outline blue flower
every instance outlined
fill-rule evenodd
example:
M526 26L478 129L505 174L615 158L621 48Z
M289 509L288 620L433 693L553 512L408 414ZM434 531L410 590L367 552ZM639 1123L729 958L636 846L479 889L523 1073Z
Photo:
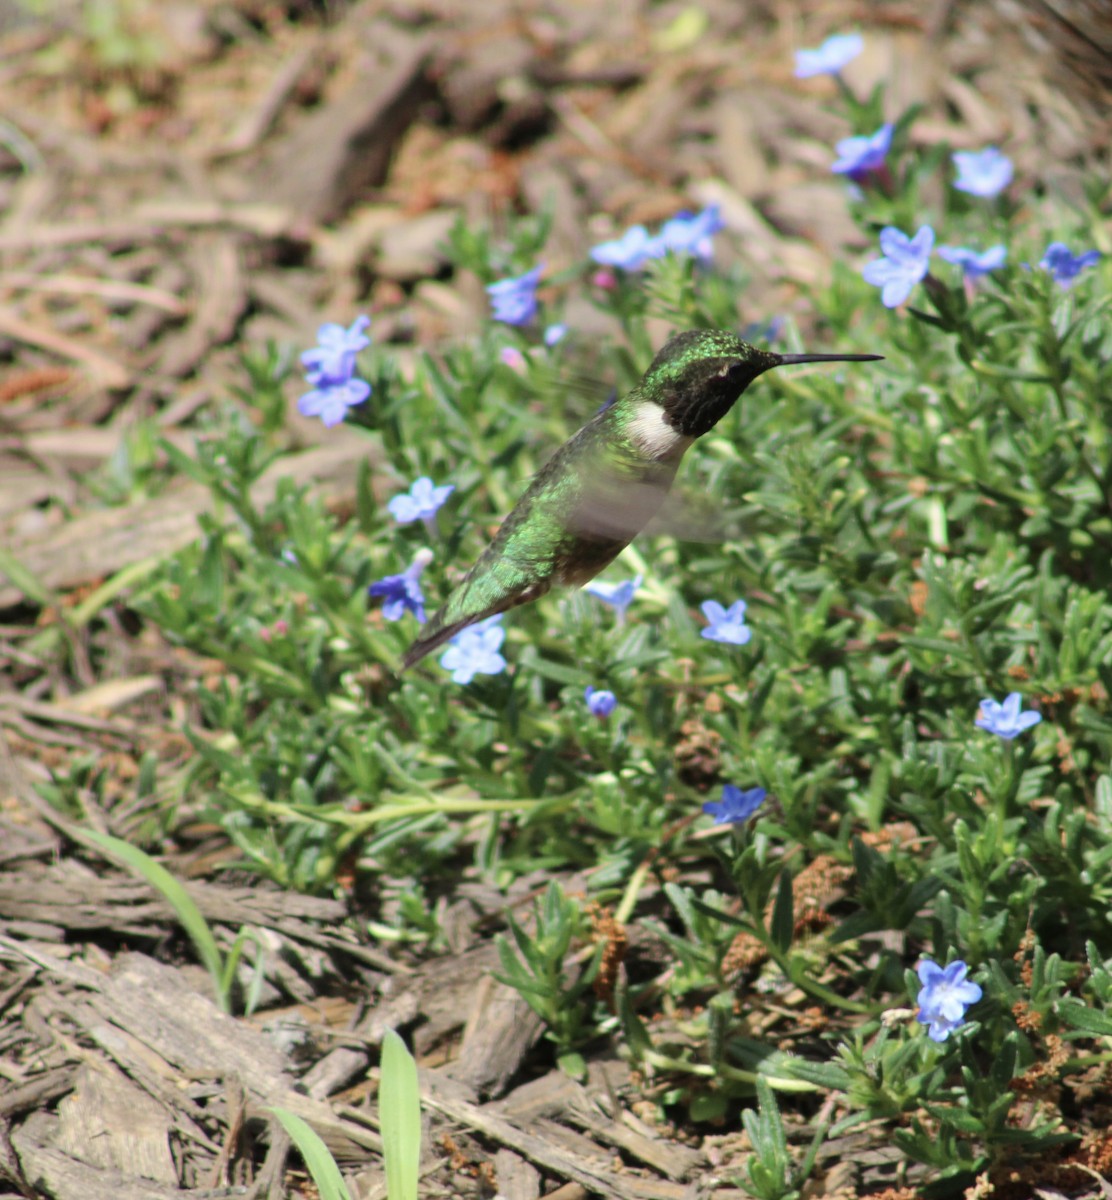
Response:
M801 79L821 75L837 75L846 65L860 54L864 44L861 35L854 33L828 37L817 49L795 51L795 77Z
M597 690L589 685L585 690L584 696L588 709L592 715L603 719L609 717L617 705L617 700L613 692L606 690Z
M353 377L357 353L371 343L361 331L371 324L368 316L360 315L349 328L333 323L323 324L318 331L318 345L303 353L300 360L306 371L307 381L313 389L299 398L297 408L303 416L320 418L327 428L342 423L347 409L365 401L372 391L369 383Z
M618 239L607 241L593 247L589 253L591 259L599 264L618 267L628 271L638 270L648 259L662 257L668 249L660 238L650 236L644 225L636 225L631 227Z
M548 326L544 331L543 336L543 340L546 346L550 347L554 346L566 336L568 329L567 325L563 323L555 323Z
M836 151L839 157L832 166L832 172L847 175L858 183L871 172L884 166L886 156L890 148L894 129L892 123L884 123L873 135L845 138L836 143Z
M1012 161L996 147L992 146L978 152L955 152L951 158L959 173L953 187L979 197L994 197L1006 187L1013 177L1014 169Z
M710 624L700 632L705 639L737 645L743 645L749 642L753 632L745 623L744 616L747 606L745 601L737 600L727 609L714 600L707 600L700 606L701 610Z
M980 707L982 716L975 720L976 727L997 735L1006 740L1011 740L1041 721L1041 714L1034 711L1021 711L1022 698L1017 691L1008 695L1002 705L991 698L980 700Z
M943 969L931 960L924 960L919 964L917 971L922 987L917 996L919 1011L917 1019L921 1024L928 1025L928 1035L933 1041L942 1042L964 1022L966 1010L982 998L982 987L966 980L968 965L960 960L956 960Z
M996 245L981 253L965 247L955 247L943 245L938 247L938 255L946 261L961 267L964 279L975 282L1003 265L1007 257L1006 246Z
M497 614L479 623L463 629L451 639L448 648L439 660L441 666L452 673L453 681L460 684L468 684L476 674L496 675L505 670L507 663L500 651L506 632L498 624L502 618L502 614Z
M712 254L711 237L725 227L718 205L711 205L695 215L683 211L664 223L659 235L659 240L667 250L677 253L689 253L703 261L709 260Z
M1064 243L1054 242L1048 246L1043 258L1038 265L1051 273L1055 281L1065 290L1072 287L1081 271L1097 263L1102 255L1095 249L1084 253L1075 258Z
M486 287L493 309L494 319L515 326L527 324L535 317L537 309L536 290L543 268L542 263L523 275L498 281Z
M361 332L370 325L370 318L365 315L359 315L348 329L335 323L327 323L319 327L317 335L317 345L301 355L299 359L309 376L309 382L315 384L322 381L345 381L353 375L356 354L370 345L370 339Z
M454 485L434 486L429 477L420 477L413 484L409 492L395 496L387 505L389 511L399 524L407 524L419 519L425 521L430 520L454 489Z
M643 580L643 576L639 574L632 579L616 584L610 584L599 581L593 581L586 584L584 590L616 610L619 620L624 620L625 614Z
M882 230L879 237L880 247L885 257L872 261L865 266L862 273L866 282L882 288L882 302L887 308L897 307L906 301L912 289L927 273L935 235L930 225L923 225L911 239L897 228L889 226Z
M760 787L743 790L730 783L723 786L721 801L716 802L712 801L703 804L702 811L713 816L715 824L743 823L748 820L764 801L767 795L766 790Z
M384 598L382 612L385 619L389 621L400 620L406 610L413 612L420 623L425 623L424 597L419 583L419 576L434 557L429 549L421 549L404 573L388 576L371 584L368 591L371 596Z
M306 417L318 417L326 427L332 427L342 422L348 409L365 401L372 391L370 385L361 379L353 378L335 383L321 384L299 398L297 405L299 413Z

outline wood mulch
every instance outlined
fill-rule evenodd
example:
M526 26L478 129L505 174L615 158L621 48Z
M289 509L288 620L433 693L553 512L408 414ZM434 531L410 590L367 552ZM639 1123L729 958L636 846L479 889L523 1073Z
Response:
M657 222L686 207L719 202L731 234L722 244L748 268L747 318L790 312L808 328L807 286L867 244L846 216L841 184L828 174L831 142L847 133L829 80L794 81L791 50L858 24L868 49L847 75L859 93L885 79L892 109L923 102L915 138L973 148L997 142L1065 203L1081 202L1084 165L1109 152L1109 26L1098 2L834 4L709 0L698 6L527 0L378 0L320 5L304 0L123 1L125 55L115 64L75 0L0 11L0 551L0 881L0 1197L102 1200L315 1194L269 1109L280 1104L311 1122L366 1198L385 1196L375 1102L377 1049L385 1027L406 1029L419 1058L426 1125L423 1194L665 1200L734 1195L747 1144L736 1128L708 1136L659 1124L651 1085L609 1050L592 1057L584 1083L538 1069L541 1026L516 994L493 979L492 927L545 881L527 881L509 898L475 885L452 899L449 953L427 960L374 946L350 903L296 895L226 874L234 853L187 808L163 848L226 951L245 925L264 948L265 986L254 1017L225 1016L168 906L148 888L82 849L36 789L86 757L108 778L108 787L79 793L83 823L150 844L153 817L132 799L141 756L152 749L167 779L191 753L178 729L205 663L168 647L130 618L119 595L193 537L210 498L186 480L131 489L119 448L147 427L187 450L207 413L234 400L244 349L309 346L319 323L371 312L375 339L398 352L471 336L488 317L479 280L448 271L441 246L456 218L502 228L509 214L553 204L550 270L581 262L589 246L635 222ZM257 486L264 497L282 474L311 485L339 508L350 504L367 439L292 416L289 452ZM815 1195L903 1186L893 1148L866 1128L822 1149ZM570 315L584 333L608 333L586 307ZM65 646L65 671L43 646Z

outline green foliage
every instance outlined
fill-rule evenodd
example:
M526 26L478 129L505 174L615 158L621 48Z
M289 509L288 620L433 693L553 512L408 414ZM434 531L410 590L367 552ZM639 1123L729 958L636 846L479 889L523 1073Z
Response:
M530 933L511 917L509 922L513 941L500 934L496 939L501 969L498 978L516 989L547 1026L548 1036L555 1042L562 1065L573 1074L581 1074L584 1066L576 1051L594 1032L589 1020L591 991L601 958L602 946L597 946L585 967L578 963L569 966L567 960L574 941L584 933L584 922L579 903L564 894L554 880L546 890L542 901L534 905L533 917L534 931Z
M283 479L269 492L256 484L282 456L287 352L246 358L247 387L189 453L165 446L170 464L213 494L197 543L161 566L136 604L169 638L222 665L197 692L196 753L182 784L259 872L290 887L331 891L346 864L383 900L368 926L379 939L444 944L437 907L466 873L502 889L555 872L583 872L586 900L550 882L528 918L510 919L498 942L502 975L544 1020L555 1057L576 1073L592 1040L612 1034L661 1099L698 1122L743 1116L754 1150L742 1185L758 1198L797 1195L825 1128L810 1128L802 1156L784 1130L807 1118L798 1094L835 1095L844 1115L830 1137L866 1121L887 1121L894 1141L951 1192L1009 1156L1033 1160L1076 1136L1066 1118L1017 1102L1025 1072L1066 1080L1105 1059L1112 1026L1112 342L1109 262L1086 271L1067 292L1036 264L1052 236L1087 247L1112 194L1094 185L1090 213L972 202L936 185L947 148L913 152L909 113L896 122L891 187L864 189L851 205L863 228L932 221L949 243L1007 240L1010 264L968 289L948 264L922 284L907 310L887 311L852 263L810 293L807 349L880 352L884 363L791 367L765 375L689 454L680 479L704 498L700 538L642 537L607 578L646 577L624 620L585 593L553 593L506 616L508 670L457 686L432 658L400 676L396 665L419 627L411 614L389 622L366 589L433 550L421 584L430 605L449 592L550 450L595 411L567 381L591 372L622 390L634 384L654 348L648 320L737 328L745 324L744 276L670 255L589 292L625 336L547 346L535 332L493 324L474 340L416 356L403 373L389 346L373 345L359 361L373 394L353 415L373 454L346 520ZM918 957L966 962L985 995L947 1042L933 1043L915 1017ZM541 257L548 226L542 215L497 235L459 222L450 239L456 264L486 281L528 270ZM667 968L649 976L615 968L586 913L610 906L667 954ZM770 793L748 829L712 829L699 808L726 782ZM1042 722L1011 741L974 727L979 703L1017 690ZM456 488L434 520L397 525L384 502L422 476ZM701 639L700 603L746 598L752 641L740 647ZM823 1014L788 1050L755 1019L770 997ZM94 776L86 767L55 784L54 800L74 813ZM542 287L543 323L581 282L572 271ZM619 706L605 721L590 715L582 698L587 685L613 690ZM885 101L881 92L849 108L856 130L875 130ZM119 491L144 486L142 454L115 479ZM777 345L801 350L800 332L788 322Z

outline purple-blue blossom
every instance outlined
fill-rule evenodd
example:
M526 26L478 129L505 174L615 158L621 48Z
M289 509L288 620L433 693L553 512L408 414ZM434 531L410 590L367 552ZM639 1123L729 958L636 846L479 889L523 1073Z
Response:
M702 811L713 816L715 825L724 824L744 823L755 813L767 796L766 790L760 787L743 790L732 784L724 784L720 801L710 801L703 804Z
M864 45L863 39L858 33L829 36L818 48L795 51L795 77L801 79L821 75L834 75L840 73L843 68L860 54Z
M386 507L399 524L407 524L417 520L429 521L433 517L455 488L454 484L435 486L429 477L420 477L414 482L409 491L392 498Z
M592 248L589 253L591 260L602 265L618 267L627 271L637 271L648 259L662 257L667 249L661 240L657 237L650 236L644 225L634 225L625 231L620 238L603 242Z
M1014 174L1014 168L1010 159L993 145L979 152L957 151L952 156L952 160L959 173L953 186L957 189L979 197L993 197L999 194L1010 182Z
M322 383L300 397L297 403L298 412L303 416L319 418L326 427L332 427L342 422L348 409L364 402L371 393L371 386L362 379L352 378L334 383Z
M916 970L922 986L917 997L919 1012L916 1020L928 1027L928 1035L934 1042L942 1042L963 1023L967 1009L981 999L983 994L981 986L967 980L968 966L962 960L956 960L943 969L931 960L923 960Z
M311 390L300 397L297 404L298 410L304 417L318 417L327 428L342 423L348 409L365 401L372 391L368 383L354 377L357 353L370 344L370 339L362 333L371 323L367 316L360 314L348 329L336 323L327 323L318 328L318 344L300 356Z
M837 158L831 168L832 172L847 175L856 182L862 182L869 173L882 168L891 145L894 127L891 123L885 123L872 135L850 137L836 142Z
M451 672L453 681L459 684L469 684L476 674L496 675L505 670L507 663L500 651L506 633L500 625L502 614L497 614L485 620L462 630L451 639L448 648L439 660L441 667Z
M613 692L605 689L596 689L589 685L585 690L584 697L588 710L593 716L604 719L610 716L617 704L617 699Z
M996 735L1005 740L1011 740L1041 721L1041 714L1034 711L1021 711L1022 699L1020 693L1014 692L1008 695L1002 704L991 698L985 698L980 701L981 716L974 721L976 727Z
M360 314L350 327L346 328L336 323L326 323L319 327L317 335L317 345L301 354L300 360L312 384L323 380L345 380L350 378L354 370L356 354L370 345L370 340L362 331L370 326L370 317Z
M533 269L519 276L501 280L485 287L492 304L494 319L515 326L525 325L532 321L537 311L536 291L544 265L540 264Z
M546 346L552 347L559 343L566 336L568 329L567 325L563 323L553 323L546 327L543 334L543 340Z
M413 612L420 624L425 622L424 598L419 582L420 575L433 559L432 551L423 548L415 556L411 564L403 573L388 576L369 585L369 594L373 597L382 597L384 601L382 609L383 617L389 621L397 621L408 611Z
M1004 265L1007 257L1007 248L1001 244L981 252L965 247L942 245L937 248L938 255L948 262L961 267L964 279L975 282Z
M619 620L624 620L625 614L643 580L643 576L639 574L632 579L615 584L610 584L595 580L586 584L583 589L617 611Z
M880 247L884 256L867 264L862 273L866 282L882 288L882 303L889 308L897 307L906 301L912 289L927 273L935 235L930 225L923 225L912 239L897 228L890 226L884 228L879 235Z
M718 205L711 205L697 214L681 212L666 222L661 229L659 239L666 249L676 253L689 253L704 262L711 258L713 249L711 238L725 227Z
M710 624L701 631L701 637L708 640L737 645L745 645L751 638L753 630L745 623L746 601L736 600L728 609L716 601L709 600L702 603L701 610Z
M1100 251L1093 249L1075 257L1064 243L1054 241L1048 247L1038 266L1051 273L1055 281L1064 291L1072 287L1081 271L1096 264L1101 258Z

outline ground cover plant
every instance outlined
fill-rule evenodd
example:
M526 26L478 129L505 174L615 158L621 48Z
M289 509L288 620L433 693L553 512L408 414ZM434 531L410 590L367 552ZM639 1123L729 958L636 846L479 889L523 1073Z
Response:
M878 247L806 294L812 320L805 344L792 320L747 310L745 273L715 265L730 223L713 205L650 228L615 229L583 262L548 271L549 212L530 213L497 230L458 221L449 241L453 265L482 279L492 310L480 338L400 357L363 312L321 327L316 347L250 347L237 397L212 418L191 451L166 443L168 461L213 496L197 542L142 582L130 604L169 638L221 666L201 688L189 763L167 788L167 818L184 801L223 830L252 871L291 890L352 896L365 931L389 950L443 951L442 902L466 878L502 888L550 877L497 931L500 973L545 1023L537 1060L581 1078L593 1048L608 1043L629 1060L661 1120L698 1130L744 1127L751 1147L733 1182L761 1200L801 1195L822 1144L879 1125L929 1195L1036 1185L1078 1191L1112 1162L1107 1126L1112 1000L1112 282L1101 220L1112 198L1106 179L1093 179L1086 210L1024 196L1006 153L911 147L915 111L893 112L883 90L858 97L838 74L861 43L849 34L799 59L798 75L833 74L854 134L830 149L850 213ZM774 352L878 353L880 363L787 367L764 374L688 453L667 511L596 581L476 623L404 673L401 658L552 450L600 408L635 385L668 331L724 328ZM396 482L382 504L367 466L351 513L338 515L288 481L260 505L251 487L284 454L293 407L305 416L356 427ZM612 322L612 338L584 338L570 316L584 297ZM48 794L70 816L89 778L60 772Z
M771 349L883 353L883 364L785 369L762 377L688 456L683 477L703 498L677 517L695 537L642 538L597 583L468 627L419 667L398 675L399 659L551 449L606 398L572 384L587 374L624 393L651 358L650 317L677 330L742 326L745 278L715 270L713 240L730 236L713 208L598 244L581 267L545 275L545 214L524 218L500 234L457 224L453 258L488 284L492 319L479 341L436 349L402 375L365 314L321 329L318 346L302 354L301 413L361 427L397 472L397 495L380 507L365 485L351 520L340 523L291 487L258 510L248 489L274 457L297 373L274 353L249 360L251 420L232 412L176 465L206 485L235 522L218 521L145 592L140 608L175 638L230 668L203 699L206 726L188 781L255 869L291 888L333 889L340 867L354 867L366 892L393 898L385 937L437 945L436 900L459 870L502 883L539 868L586 870L586 895L549 887L532 916L501 935L502 973L544 1019L553 1053L574 1074L593 1040L616 1038L664 1109L700 1121L736 1121L743 1111L754 1154L738 1185L767 1200L798 1193L810 1156L787 1152L779 1110L789 1103L812 1115L816 1142L878 1117L941 1195L1054 1156L1065 1173L1108 1152L1100 1132L1079 1130L1068 1110L1104 1073L1112 1027L1112 706L1112 337L1108 267L1092 245L1107 183L1094 180L1089 214L1021 203L1003 153L909 152L905 139L916 113L886 113L882 91L863 101L842 90L858 133L836 147L854 218L879 237L880 258L837 265L831 284L810 296L822 345L801 346L791 324L760 325L747 336ZM668 969L641 978L596 922L599 908L654 931L667 948ZM807 1031L754 1037L750 1008L790 995L805 998ZM621 335L587 346L562 316L574 289L616 318ZM569 976L568 955L588 947L585 967Z

